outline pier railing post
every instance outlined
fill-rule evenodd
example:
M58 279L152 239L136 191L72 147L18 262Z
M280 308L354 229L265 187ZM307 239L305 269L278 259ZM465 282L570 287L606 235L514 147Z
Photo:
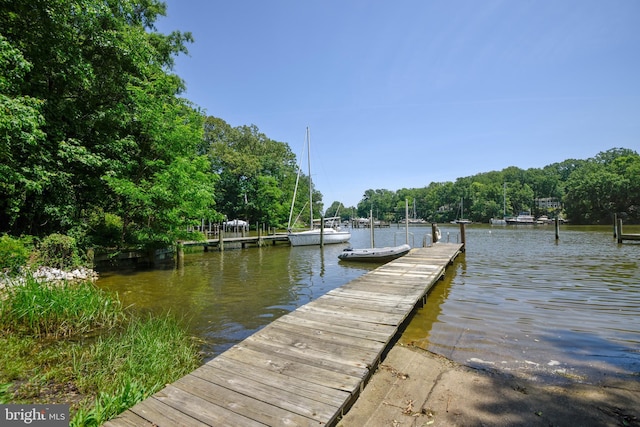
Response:
M616 229L617 237L617 241L618 243L622 243L623 241L622 234L622 219L618 218L617 221L617 231Z

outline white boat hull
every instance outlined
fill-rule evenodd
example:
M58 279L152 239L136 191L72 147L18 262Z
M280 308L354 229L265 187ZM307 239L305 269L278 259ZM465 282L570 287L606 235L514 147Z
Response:
M346 261L373 262L387 262L405 255L409 252L411 248L408 244L393 247L372 248L362 249L346 249L337 257L341 260Z
M320 245L321 235L320 237L321 229L316 229L300 232L292 232L287 235L292 246L301 246ZM323 231L323 244L334 244L347 242L351 237L351 233L348 231L337 230L332 228L325 228Z

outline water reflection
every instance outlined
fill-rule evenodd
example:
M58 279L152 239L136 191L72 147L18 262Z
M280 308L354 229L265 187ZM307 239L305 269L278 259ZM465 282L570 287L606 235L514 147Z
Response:
M597 380L602 375L632 375L640 379L640 273L638 269L640 245L632 243L616 244L610 227L562 227L559 241L555 240L554 227L495 227L474 225L467 229L467 252L459 257L429 294L426 305L414 316L401 341L412 343L460 362L515 372L543 379ZM268 246L257 248L192 253L185 255L183 268L137 272L133 274L113 273L101 276L98 285L118 292L124 303L142 311L163 312L169 310L188 320L193 334L202 340L205 353L211 358L275 319L364 274L376 266L340 262L337 256L345 247L369 247L369 231L355 229L350 244L326 246L323 251L316 247ZM402 228L376 230L376 246L388 246L404 242L405 234ZM411 227L412 238L418 243L431 231L429 227ZM456 241L457 226L441 226L443 236ZM625 232L640 232L628 227Z
M366 266L345 268L338 265L337 254L349 245L330 245L321 250L316 247L290 247L282 245L257 248L187 253L182 268L123 273L113 272L103 274L97 283L101 287L118 292L123 303L139 311L159 313L169 311L185 319L194 335L203 341L203 350L207 357L213 357L261 328L275 319L311 301L319 296L360 276L372 267Z

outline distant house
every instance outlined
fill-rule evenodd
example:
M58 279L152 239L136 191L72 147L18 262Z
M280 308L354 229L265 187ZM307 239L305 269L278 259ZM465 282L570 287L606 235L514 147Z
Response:
M562 205L558 198L554 198L551 197L547 198L539 198L535 199L535 203L537 208L542 209L561 209Z

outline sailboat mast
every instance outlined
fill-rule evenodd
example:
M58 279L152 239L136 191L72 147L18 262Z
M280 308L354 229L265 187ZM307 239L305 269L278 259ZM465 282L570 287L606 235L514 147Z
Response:
M288 223L287 229L290 230L292 225L292 221L295 202L298 188L301 171L301 165L303 160L304 154L304 143L303 148L301 154L298 164L296 180L294 190L293 197L290 209L290 213ZM301 211L302 214L304 206ZM299 213L298 217L301 215ZM299 218L296 218L296 222L297 220Z
M506 217L506 182L504 182L503 185L503 217Z
M313 229L313 203L312 194L313 190L312 189L311 168L311 164L310 157L311 159L310 150L310 132L308 126L306 130L307 132L307 140L308 162L309 184L309 193L310 215L310 229Z

